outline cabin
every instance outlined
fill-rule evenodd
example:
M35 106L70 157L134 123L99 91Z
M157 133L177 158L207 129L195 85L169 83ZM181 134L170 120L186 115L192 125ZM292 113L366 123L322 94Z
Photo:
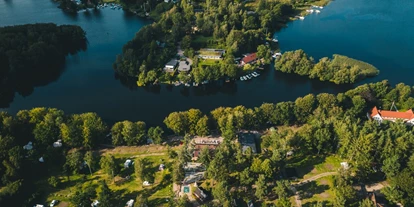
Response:
M381 110L379 109L375 106L367 115L369 118L381 123L385 120L395 122L398 120L402 121L408 125L414 126L414 114L411 108L410 110L404 112L394 111Z
M167 63L165 64L164 71L167 72L174 72L174 71L178 64L178 61L174 58L172 59Z
M199 57L203 59L213 59L218 60L222 59L224 54L225 54L225 50L221 49L217 49L203 48L198 51Z
M257 55L256 53L252 53L250 54L249 54L242 58L241 65L250 64L252 64L256 62L258 58L257 59Z

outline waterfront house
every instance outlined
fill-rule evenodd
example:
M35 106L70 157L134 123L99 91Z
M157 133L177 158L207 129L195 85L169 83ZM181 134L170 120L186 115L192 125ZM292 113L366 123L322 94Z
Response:
M203 48L198 51L199 57L203 59L213 59L217 60L222 59L223 55L225 54L225 50L221 49L217 49Z
M380 110L375 106L368 115L368 117L380 123L384 120L395 122L398 120L400 120L409 125L413 126L414 124L414 114L411 108L410 110L404 112L394 111Z
M241 65L250 64L252 64L256 62L257 60L257 55L256 53L253 53L249 54L242 58Z
M165 64L164 71L167 72L174 72L174 71L178 64L178 61L174 58L172 59L167 63Z

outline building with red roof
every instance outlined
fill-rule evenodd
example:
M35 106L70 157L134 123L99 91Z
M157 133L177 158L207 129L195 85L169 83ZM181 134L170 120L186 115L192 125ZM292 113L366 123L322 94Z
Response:
M401 120L410 125L414 125L414 114L411 108L409 111L402 112L394 111L380 110L376 107L375 107L371 110L370 117L371 118L379 122L380 123L384 120L391 121L396 122L394 121Z
M243 65L253 63L257 60L257 55L256 53L252 53L248 55L246 55L246 56L242 58L241 64Z

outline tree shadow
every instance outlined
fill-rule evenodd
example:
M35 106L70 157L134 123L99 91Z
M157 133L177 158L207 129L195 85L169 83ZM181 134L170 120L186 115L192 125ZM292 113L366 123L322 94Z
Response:
M330 188L328 185L319 185L315 182L317 181L311 181L298 187L298 192L300 193L301 197L301 199L311 198L312 196L316 194L320 194L324 192Z
M315 165L317 165L325 162L326 158L325 156L311 156L303 155L299 155L293 157L289 159L287 163L289 168L293 168L297 171L296 172L298 178L303 178L306 174L310 173L314 169Z

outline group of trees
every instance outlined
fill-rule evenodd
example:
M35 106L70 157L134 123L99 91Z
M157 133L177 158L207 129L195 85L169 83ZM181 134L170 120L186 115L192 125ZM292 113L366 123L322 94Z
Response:
M368 77L379 75L379 71L373 66L367 63L344 56L340 55L334 55L332 60L326 57L322 58L319 62L315 64L313 58L309 56L302 50L285 52L282 56L275 61L275 69L287 73L295 73L304 76L308 76L311 78L317 78L322 81L329 81L337 84L354 83Z
M58 78L62 71L66 55L70 53L74 54L81 49L86 49L86 38L85 33L79 26L63 25L59 26L51 24L30 24L14 26L0 27L0 106L7 106L13 100L15 92L25 96L30 94L35 86L43 85Z
M353 183L370 181L377 174L384 176L390 181L390 187L385 188L384 193L391 202L399 202L408 206L413 204L412 174L414 175L414 157L413 153L414 141L414 128L401 123L385 122L381 124L366 119L366 112L374 106L389 108L393 101L400 110L414 108L414 88L403 84L391 87L387 81L363 85L338 95L324 93L301 97L292 102L265 103L258 107L248 108L243 106L218 108L205 115L198 108L182 112L174 112L165 118L164 124L176 134L205 136L216 130L225 138L212 157L208 149L203 149L199 157L201 162L205 164L213 196L226 206L234 197L264 201L276 195L281 206L288 206L288 198L291 194L288 183L282 179L274 179L285 175L284 171L287 161L287 151L297 151L304 155L323 155L336 154L349 162L351 168L336 178L335 206L347 206L356 204L358 200L352 187ZM61 110L44 108L35 108L31 110L23 110L12 116L4 112L0 112L0 167L1 183L0 204L12 202L20 203L31 201L22 198L29 198L32 193L34 182L42 177L45 168L60 166L66 175L83 173L88 174L101 169L108 175L114 176L119 173L120 163L111 155L99 156L94 150L99 144L111 142L115 145L137 145L145 143L147 137L161 144L164 130L160 127L152 127L147 130L144 122L123 121L114 124L111 130L112 140L107 140L109 130L104 122L94 113L66 115ZM279 127L262 136L260 156L255 156L250 148L243 151L241 145L233 141L240 130L262 129L277 125L296 125L297 129L293 131L290 127ZM173 179L176 183L182 180L183 172L182 167L190 159L189 136L187 136L178 155L173 152L169 153L173 162ZM145 168L145 160L135 160L136 176L144 179L148 177ZM73 197L74 203L95 195L84 192ZM59 179L51 177L47 180L53 186L59 186ZM58 139L62 140L63 146L57 149L51 145ZM29 141L33 142L33 150L24 150L21 146L26 145ZM41 156L46 163L38 163Z
M118 55L113 67L117 74L137 78L139 87L151 83L160 78L166 82L178 79L183 82L189 82L189 77L182 75L175 78L163 71L163 67L176 53L176 43L181 41L181 48L186 56L194 60L192 76L194 82L199 83L205 80L216 80L222 77L236 78L238 71L234 59L234 55L239 56L244 53L258 51L258 57L265 59L264 63L269 64L271 59L270 48L262 45L275 29L280 28L294 12L293 5L272 1L261 0L257 6L248 5L244 2L230 2L226 0L210 1L205 3L182 1L174 5L171 9L160 16L155 23L141 28L134 38L124 46L122 55ZM194 52L202 47L207 47L206 42L192 41L199 37L211 37L215 44L226 50L226 57L219 63L207 66L199 64L198 57ZM162 4L156 1L149 2L124 0L125 4L136 5L137 9L143 9L142 5L150 5L158 7Z
M302 155L316 155L321 156L336 154L348 162L351 168L335 177L335 197L334 206L348 206L357 205L360 199L352 186L362 182L369 182L378 175L386 177L390 182L390 187L385 188L384 193L389 201L406 205L413 205L412 193L413 189L410 176L414 173L412 168L414 161L414 128L401 122L385 122L380 125L375 121L367 120L366 113L374 106L389 107L393 100L401 111L414 108L414 88L403 84L399 84L392 88L386 81L375 83L367 84L337 95L323 93L315 96L311 94L297 99L293 102L283 102L275 104L266 103L252 109L239 106L232 108L219 107L207 115L200 114L196 117L206 116L209 132L218 129L225 140L215 152L212 158L208 149L202 150L199 157L201 162L207 166L207 176L213 180L211 186L213 196L225 206L233 199L240 196L246 200L253 199L264 201L276 195L281 206L291 206L288 198L291 194L287 182L282 179L274 183L275 176L285 176L284 170L287 160L287 152L292 151L298 152ZM262 137L261 142L262 153L258 156L254 156L250 149L242 153L240 144L232 142L236 137L236 133L242 129L262 129L270 125L295 125L299 128L294 131L289 127L281 127L270 131ZM187 112L174 112L165 120L167 127L178 133L188 133L194 125L189 124ZM236 189L230 193L228 189Z

